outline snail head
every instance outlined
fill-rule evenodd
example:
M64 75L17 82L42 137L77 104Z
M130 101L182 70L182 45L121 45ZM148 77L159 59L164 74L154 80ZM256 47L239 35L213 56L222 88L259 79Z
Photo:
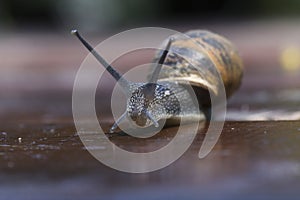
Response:
M131 82L127 80L110 65L101 55L97 53L91 45L81 36L77 30L72 30L71 34L75 35L82 43L94 56L109 73L111 74L121 87L123 91L128 98L127 103L127 108L125 112L119 119L115 122L110 131L113 132L117 128L118 124L128 117L133 121L134 121L137 126L141 127L145 127L149 126L153 124L157 128L159 125L158 120L162 118L166 117L166 115L170 115L173 111L169 109L168 103L178 103L177 99L170 89L169 89L163 85L157 83L158 76L170 48L171 43L173 40L173 38L170 39L158 62L155 67L155 69L148 83L139 84Z
M158 121L161 119L165 119L177 114L179 114L180 110L180 105L178 100L175 95L170 88L163 84L153 83L146 83L136 89L128 100L127 105L127 112L129 116L138 126L143 127L147 127L153 124L155 127L159 127Z

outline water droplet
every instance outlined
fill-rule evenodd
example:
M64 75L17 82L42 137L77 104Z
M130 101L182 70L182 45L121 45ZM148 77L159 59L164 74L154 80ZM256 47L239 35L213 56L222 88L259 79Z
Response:
M1 132L2 135L7 136L7 133L5 132Z
M84 150L104 150L107 148L104 146L86 146L88 147L83 147Z
M32 155L32 158L40 160L41 159L46 159L46 156L42 154L36 154Z

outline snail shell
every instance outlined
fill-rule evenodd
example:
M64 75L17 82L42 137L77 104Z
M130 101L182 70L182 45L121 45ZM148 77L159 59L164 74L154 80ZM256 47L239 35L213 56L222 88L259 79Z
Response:
M210 97L209 90L212 91L212 94L218 96L220 88L220 75L224 85L227 98L231 96L240 86L243 74L243 68L242 61L235 47L226 38L211 32L203 30L193 30L185 33L186 36L180 35L171 36L174 38L168 55L165 60L164 64L159 75L158 81L175 82L179 84L190 84L194 90L201 108L205 107L210 108ZM155 58L157 61L162 52L158 52ZM164 47L168 40L168 39L163 43L162 47Z

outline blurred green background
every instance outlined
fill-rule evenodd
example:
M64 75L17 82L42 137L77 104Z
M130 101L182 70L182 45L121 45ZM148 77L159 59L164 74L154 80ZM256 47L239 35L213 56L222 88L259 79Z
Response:
M182 22L186 23L195 21L200 22L207 23L207 21L240 21L246 19L261 19L298 17L300 14L300 0L287 0L283 1L277 0L254 0L250 1L232 0L187 0L183 1L175 0L153 0L151 1L137 0L59 0L55 1L51 0L32 0L28 1L16 0L0 0L0 25L1 31L47 30L51 29L56 31L60 30L69 29L75 26L88 31L103 31L115 29L121 27L145 26L162 25L169 23L176 24Z

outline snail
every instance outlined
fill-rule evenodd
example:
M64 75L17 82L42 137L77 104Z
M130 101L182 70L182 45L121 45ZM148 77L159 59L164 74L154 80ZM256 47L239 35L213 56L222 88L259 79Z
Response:
M155 65L149 74L147 83L137 83L127 80L110 65L102 56L98 54L90 44L81 36L77 30L72 30L71 33L77 37L81 42L105 68L120 85L127 97L127 107L125 112L115 122L111 127L110 132L114 132L121 122L127 118L134 122L136 126L144 128L151 126L159 127L159 121L163 120L176 125L183 118L189 121L194 121L205 118L210 119L211 95L218 96L221 86L224 86L227 99L240 87L243 74L243 67L241 58L232 43L220 35L204 30L194 30L184 33L184 36L177 34L171 36L163 42L161 50L158 51L154 59ZM200 114L190 105L194 105L194 100L191 96L191 90L188 89L187 85L191 86L202 114ZM180 102L185 102L183 107Z

